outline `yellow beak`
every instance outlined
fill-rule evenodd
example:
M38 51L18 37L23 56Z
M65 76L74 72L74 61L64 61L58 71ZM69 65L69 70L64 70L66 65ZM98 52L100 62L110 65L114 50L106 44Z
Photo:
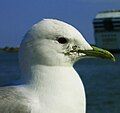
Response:
M98 57L105 59L109 59L113 61L115 61L115 57L112 55L113 54L108 51L97 47L91 46L93 49L91 50L78 50L78 52L86 54L87 56Z

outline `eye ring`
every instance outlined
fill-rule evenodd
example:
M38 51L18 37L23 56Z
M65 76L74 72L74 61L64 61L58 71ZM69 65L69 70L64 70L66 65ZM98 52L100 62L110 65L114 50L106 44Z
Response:
M61 37L57 38L57 41L62 44L64 44L68 42L68 40L64 37Z

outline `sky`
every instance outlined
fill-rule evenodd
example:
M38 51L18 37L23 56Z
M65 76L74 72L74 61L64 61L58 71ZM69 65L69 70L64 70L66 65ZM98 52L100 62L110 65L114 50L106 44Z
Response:
M101 11L115 9L120 9L120 0L0 0L0 47L9 46L13 46L15 47L20 45L20 43L28 29L33 25L44 18L53 18L61 20L66 22L72 25L78 29L89 43L94 44L94 32L92 22L97 13Z

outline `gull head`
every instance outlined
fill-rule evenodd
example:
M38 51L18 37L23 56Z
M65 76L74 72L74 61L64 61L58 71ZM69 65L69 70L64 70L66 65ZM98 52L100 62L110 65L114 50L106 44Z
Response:
M52 19L45 19L32 26L32 28L28 30L28 31L25 35L20 47L19 58L20 61L22 65L27 65L25 64L32 65L38 65L57 66L70 66L74 64L77 60L88 57L100 57L108 59L115 60L114 56L109 52L105 50L91 46L86 41L78 30L72 26L64 22L58 20Z

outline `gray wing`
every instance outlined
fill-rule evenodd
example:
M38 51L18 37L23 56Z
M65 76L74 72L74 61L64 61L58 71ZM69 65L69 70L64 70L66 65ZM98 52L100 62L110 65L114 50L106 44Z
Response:
M16 87L1 87L0 90L0 113L31 113L30 107L29 109L27 102L28 104L29 102L29 101L19 90L18 91Z

